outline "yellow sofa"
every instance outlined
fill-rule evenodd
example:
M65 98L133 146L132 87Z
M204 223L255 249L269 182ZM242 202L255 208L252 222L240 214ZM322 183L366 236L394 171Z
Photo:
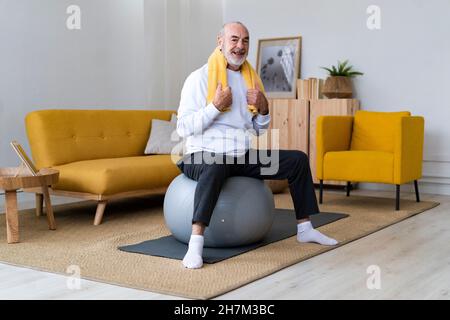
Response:
M113 199L157 193L164 193L170 183L180 172L171 155L145 155L144 151L149 137L152 119L170 120L171 116L176 111L120 110L42 110L28 113L25 120L27 134L33 159L38 169L46 167L57 169L60 173L58 182L50 188L52 194L68 196L99 201L93 225L100 225L107 201ZM42 197L37 193L37 207L42 208Z
M421 178L422 172L423 143L424 137L424 118L419 116L411 116L409 111L397 112L382 112L359 111L353 116L322 116L318 118L316 135L317 151L316 162L317 166L316 175L320 182L319 202L322 203L323 197L323 180L334 180L347 181L347 196L349 196L351 182L368 182L392 184L396 184L396 210L399 210L400 201L399 196L401 184L414 181L417 202L420 202L417 180Z

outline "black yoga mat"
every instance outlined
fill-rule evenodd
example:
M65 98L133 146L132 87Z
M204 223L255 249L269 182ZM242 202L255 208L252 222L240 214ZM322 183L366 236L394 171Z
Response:
M215 263L252 250L265 245L296 235L297 231L295 214L293 210L287 209L275 209L275 218L271 229L264 239L257 243L245 246L226 248L209 248L205 247L203 251L203 261L206 263ZM136 244L117 247L118 249L124 251L132 253L137 253L174 259L182 260L187 251L187 244L180 242L170 235L156 239L146 241ZM312 224L315 228L328 224L347 217L349 215L340 213L321 212L321 213L310 216Z

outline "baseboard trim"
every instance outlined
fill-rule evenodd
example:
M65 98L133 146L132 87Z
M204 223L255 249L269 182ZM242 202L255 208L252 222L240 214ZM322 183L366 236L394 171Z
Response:
M427 179L427 177L423 177L422 179L418 180L419 192L424 194L445 195L450 195L450 182L436 182L435 180ZM389 191L395 193L395 185L386 184L368 183L359 183L358 185L359 189L367 190L382 191ZM410 183L401 185L401 192L408 192L413 193L415 192L413 183Z
M450 163L450 154L437 153L433 154L424 156L423 161L426 162L437 162L446 163Z

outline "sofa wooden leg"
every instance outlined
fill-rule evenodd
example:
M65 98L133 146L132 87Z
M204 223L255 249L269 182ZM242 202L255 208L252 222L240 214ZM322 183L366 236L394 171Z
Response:
M400 185L397 184L396 187L396 209L394 210L398 211L400 206Z
M94 225L96 226L101 224L104 212L107 202L108 201L98 201L98 203L97 207L94 221Z
M349 197L351 188L351 182L349 181L347 182L346 191L346 196Z
M418 185L418 181L416 180L414 180L415 191L416 197L416 202L420 202L419 192Z
M320 180L319 189L319 203L322 204L323 202L323 180Z
M44 199L43 194L39 193L37 193L35 194L36 204L36 216L38 217L42 215L43 213L43 201Z
M46 213L48 224L50 230L56 230L56 225L53 210L51 203L50 195L49 193L48 186L44 185L42 187L43 196L45 204Z

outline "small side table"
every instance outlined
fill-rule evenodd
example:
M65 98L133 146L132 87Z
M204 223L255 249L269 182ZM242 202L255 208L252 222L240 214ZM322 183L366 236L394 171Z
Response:
M0 189L5 190L7 241L9 243L19 243L19 223L17 205L17 190L24 188L32 188L41 187L44 198L46 208L48 224L50 230L55 230L56 226L48 189L48 186L57 182L59 177L59 171L47 168L41 169L38 176L34 176L29 174L24 175L22 174L17 175L20 169L16 167L12 167L8 168L0 168Z

